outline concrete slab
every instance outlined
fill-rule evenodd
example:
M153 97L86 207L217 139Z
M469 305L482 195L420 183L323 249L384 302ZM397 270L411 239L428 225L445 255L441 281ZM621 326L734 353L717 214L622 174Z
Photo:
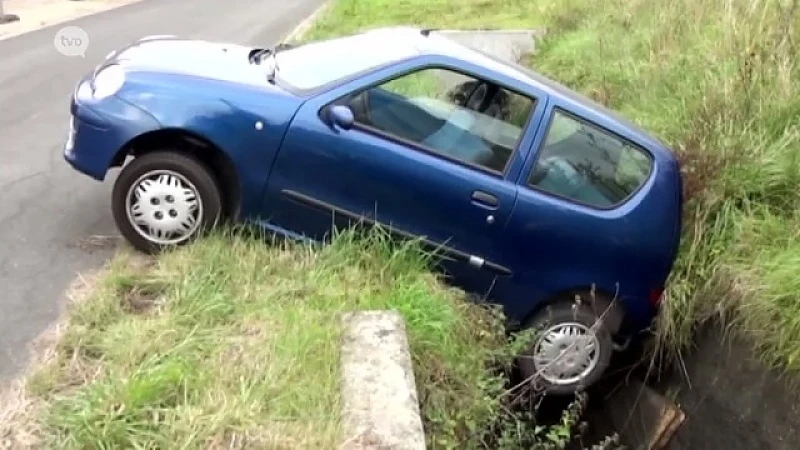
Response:
M422 450L426 448L423 425L421 420L413 371L403 320L398 313L387 311L367 311L351 313L344 316L345 332L342 350L342 388L345 441L340 448L348 450L382 449L403 450Z
M535 51L537 40L544 36L544 30L523 29L519 30L440 30L434 31L467 46L508 61L516 62Z

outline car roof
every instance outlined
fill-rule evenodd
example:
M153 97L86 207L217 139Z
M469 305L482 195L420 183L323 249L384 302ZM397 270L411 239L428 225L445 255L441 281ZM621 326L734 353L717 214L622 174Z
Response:
M664 144L639 127L620 115L587 97L561 84L517 63L501 60L474 48L462 44L434 30L425 30L421 28L406 26L372 28L359 34L368 42L380 42L386 59L403 59L416 56L433 55L449 57L483 67L519 82L545 92L549 96L568 106L574 113L589 113L587 119L600 119L600 125L610 125L611 131L619 131L642 144L668 151Z

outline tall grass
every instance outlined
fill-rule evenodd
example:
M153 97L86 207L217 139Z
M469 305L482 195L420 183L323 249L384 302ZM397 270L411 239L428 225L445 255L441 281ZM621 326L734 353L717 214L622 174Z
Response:
M667 1L621 0L599 3L582 0L567 0L542 6L543 21L553 26L533 64L535 68L615 109L667 141L681 157L685 179L685 224L682 250L668 290L658 333L665 348L674 352L686 347L698 322L721 312L735 312L747 325L744 330L756 337L768 361L782 368L799 369L800 329L784 318L800 316L800 296L784 273L800 273L800 261L787 252L796 251L800 184L800 68L796 61L800 31L800 13L797 0L673 0Z
M463 300L463 292L442 284L428 269L428 256L413 244L392 246L384 233L374 232L362 240L347 232L322 250L299 244L271 247L259 238L221 233L161 257L148 266L131 264L128 254L119 254L87 300L75 304L51 362L35 371L27 383L32 411L0 425L0 448L11 435L10 448L135 448L164 449L253 448L330 449L342 445L339 355L342 334L341 313L356 310L395 310L404 316L428 440L455 447L480 448L487 432L495 426L504 404L505 378L488 368L510 364L512 356L499 313ZM35 446L23 446L14 436L35 436Z
M456 26L468 28L511 28L528 25L536 9L536 2L528 0L340 0L332 0L332 6L315 24L302 39L310 40L353 32L367 28L395 25L416 25L434 28L446 28Z

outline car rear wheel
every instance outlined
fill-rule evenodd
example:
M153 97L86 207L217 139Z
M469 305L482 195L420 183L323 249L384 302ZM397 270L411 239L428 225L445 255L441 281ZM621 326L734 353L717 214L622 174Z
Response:
M222 209L221 191L211 171L203 164L190 156L170 151L161 151L145 154L136 158L122 170L115 183L112 195L112 207L114 218L121 233L132 246L145 253L154 253L188 243L217 224L220 218Z
M613 339L600 319L588 306L564 302L546 307L531 320L526 327L534 330L534 338L532 344L519 359L519 367L523 377L537 388L550 394L567 395L582 390L598 381L609 365L613 352Z

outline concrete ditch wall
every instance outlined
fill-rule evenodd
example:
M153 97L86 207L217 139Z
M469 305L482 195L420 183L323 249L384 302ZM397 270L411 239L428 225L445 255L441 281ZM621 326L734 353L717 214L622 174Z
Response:
M545 35L544 30L522 29L520 30L440 30L436 32L465 46L470 47L500 59L516 63L535 51L537 41Z
M345 332L342 347L342 381L343 415L345 438L342 449L349 450L376 449L422 450L426 448L424 431L420 413L412 363L403 320L398 313L387 311L366 311L350 313L344 316Z

